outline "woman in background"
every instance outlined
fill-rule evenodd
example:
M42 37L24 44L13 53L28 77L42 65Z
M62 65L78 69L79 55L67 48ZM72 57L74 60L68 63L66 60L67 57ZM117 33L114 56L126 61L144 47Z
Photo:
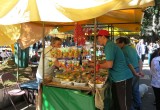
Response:
M150 63L150 69L152 77L151 80L151 85L153 89L155 97L156 106L156 110L160 110L160 48L159 48L155 50L151 56Z

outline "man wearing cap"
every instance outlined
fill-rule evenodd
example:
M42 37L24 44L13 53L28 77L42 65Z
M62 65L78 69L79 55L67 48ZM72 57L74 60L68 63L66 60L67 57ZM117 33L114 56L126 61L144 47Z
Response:
M109 32L105 30L100 30L98 33L97 38L98 44L104 46L104 51L106 59L106 61L102 64L100 64L100 68L107 68L109 71L109 80L111 81L112 85L111 89L112 91L113 107L115 108L112 110L130 110L131 106L132 98L132 77L133 77L132 73L128 67L125 60L125 57L122 51L116 44L109 40ZM89 65L92 66L94 65L90 63ZM105 106L104 108L106 108Z

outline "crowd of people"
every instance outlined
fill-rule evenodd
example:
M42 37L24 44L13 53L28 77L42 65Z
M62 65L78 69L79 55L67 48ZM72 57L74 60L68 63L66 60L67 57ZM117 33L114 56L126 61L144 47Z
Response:
M146 57L148 58L148 64L150 68L151 78L151 85L153 89L155 97L156 110L160 110L160 47L158 42L152 43L151 41L148 45L148 43L144 43L143 39L141 39L136 46L137 53L138 53L144 63L145 56Z
M8 58L12 57L13 55L11 50L4 49L6 50L3 49L0 53L0 61L2 61L2 62Z
M150 64L150 59L151 55L154 51L155 50L159 48L159 46L158 42L154 43L150 42L149 45L146 41L146 44L143 39L140 39L138 43L136 45L136 49L139 56L142 60L143 63L145 58L147 55L148 60L148 64Z

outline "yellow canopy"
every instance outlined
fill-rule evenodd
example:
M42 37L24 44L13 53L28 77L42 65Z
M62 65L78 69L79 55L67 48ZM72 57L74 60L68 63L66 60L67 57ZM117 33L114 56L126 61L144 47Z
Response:
M63 25L64 28L67 24L68 25L74 26L74 22L80 21L83 24L93 23L93 19L91 18L97 18L97 21L101 23L137 23L140 24L140 20L142 16L142 12L141 10L148 6L153 6L154 4L154 0L74 0L20 0L0 0L0 40L2 43L0 41L0 45L5 45L13 44L18 39L20 39L20 42L22 46L22 48L25 48L30 45L44 37L42 34L42 21L45 22L45 27L51 28L52 27L58 25ZM25 24L27 24L29 28L25 29ZM124 10L122 9L134 9L132 10ZM36 28L41 31L36 31L35 28ZM112 24L114 25L118 27L118 25L116 24ZM33 22L31 23L27 23L24 22ZM137 7L138 9L140 11L137 11ZM18 25L13 25L13 24L17 24ZM8 26L3 26L3 25L7 25ZM28 42L28 41L32 41L33 42ZM125 27L124 24L123 27ZM129 31L129 26L128 29ZM136 30L138 29L137 27Z
M18 25L10 25L4 26L6 25L0 25L0 44L1 46L6 45L10 45L15 43L18 38L19 38L20 34L21 25L17 24Z
M5 25L22 23L26 22L37 21L58 22L67 22L80 21L84 20L98 17L103 15L113 10L127 9L132 8L145 8L145 7L154 5L154 0L0 0L0 24L4 24Z
M140 31L141 21L141 20L143 16L143 10L139 8L137 9L131 9L117 10L111 11L107 13L102 16L96 18L99 25L100 24L105 24L103 25L108 24L106 25L111 24L112 24L112 26L124 29L128 31L138 32ZM66 26L61 26L59 27L59 31L63 32L74 29L74 24L71 24L71 23ZM80 24L93 24L94 22L94 20L92 19L89 20L81 21Z

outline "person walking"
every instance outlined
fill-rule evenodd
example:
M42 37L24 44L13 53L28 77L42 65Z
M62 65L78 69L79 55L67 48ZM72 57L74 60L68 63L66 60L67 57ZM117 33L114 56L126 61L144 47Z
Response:
M136 45L136 49L137 53L141 59L142 51L141 53L140 43L140 39L139 41Z
M126 61L134 76L132 82L132 91L133 103L131 109L132 110L141 110L141 105L142 103L139 90L139 77L144 76L143 72L142 71L142 62L137 53L135 49L130 46L129 47L129 43L130 43L128 38L122 37L118 37L120 38L116 39L116 42L118 46L122 49L125 56L126 57Z
M131 104L132 98L131 100L132 94L132 77L133 77L132 73L128 67L125 60L125 57L122 51L116 44L109 40L109 32L105 30L100 30L99 32L98 30L97 40L99 44L99 45L104 46L104 51L106 59L104 63L99 64L100 69L101 68L105 68L109 70L109 79L112 84L111 89L112 93L113 105L114 109L112 110L130 110L131 106ZM94 66L94 63L89 63L89 66ZM106 110L107 107L104 107L105 109ZM106 103L108 102L103 102Z
M151 85L153 89L155 97L156 106L156 110L160 110L160 48L159 48L155 50L151 56L150 63L150 71L152 76L151 81Z
M143 62L144 62L145 56L145 49L144 40L142 39L140 39L138 44L136 45L136 49L138 54L142 61Z
M152 41L150 44L149 42L148 49L148 66L150 63L151 54L153 53L153 46Z

